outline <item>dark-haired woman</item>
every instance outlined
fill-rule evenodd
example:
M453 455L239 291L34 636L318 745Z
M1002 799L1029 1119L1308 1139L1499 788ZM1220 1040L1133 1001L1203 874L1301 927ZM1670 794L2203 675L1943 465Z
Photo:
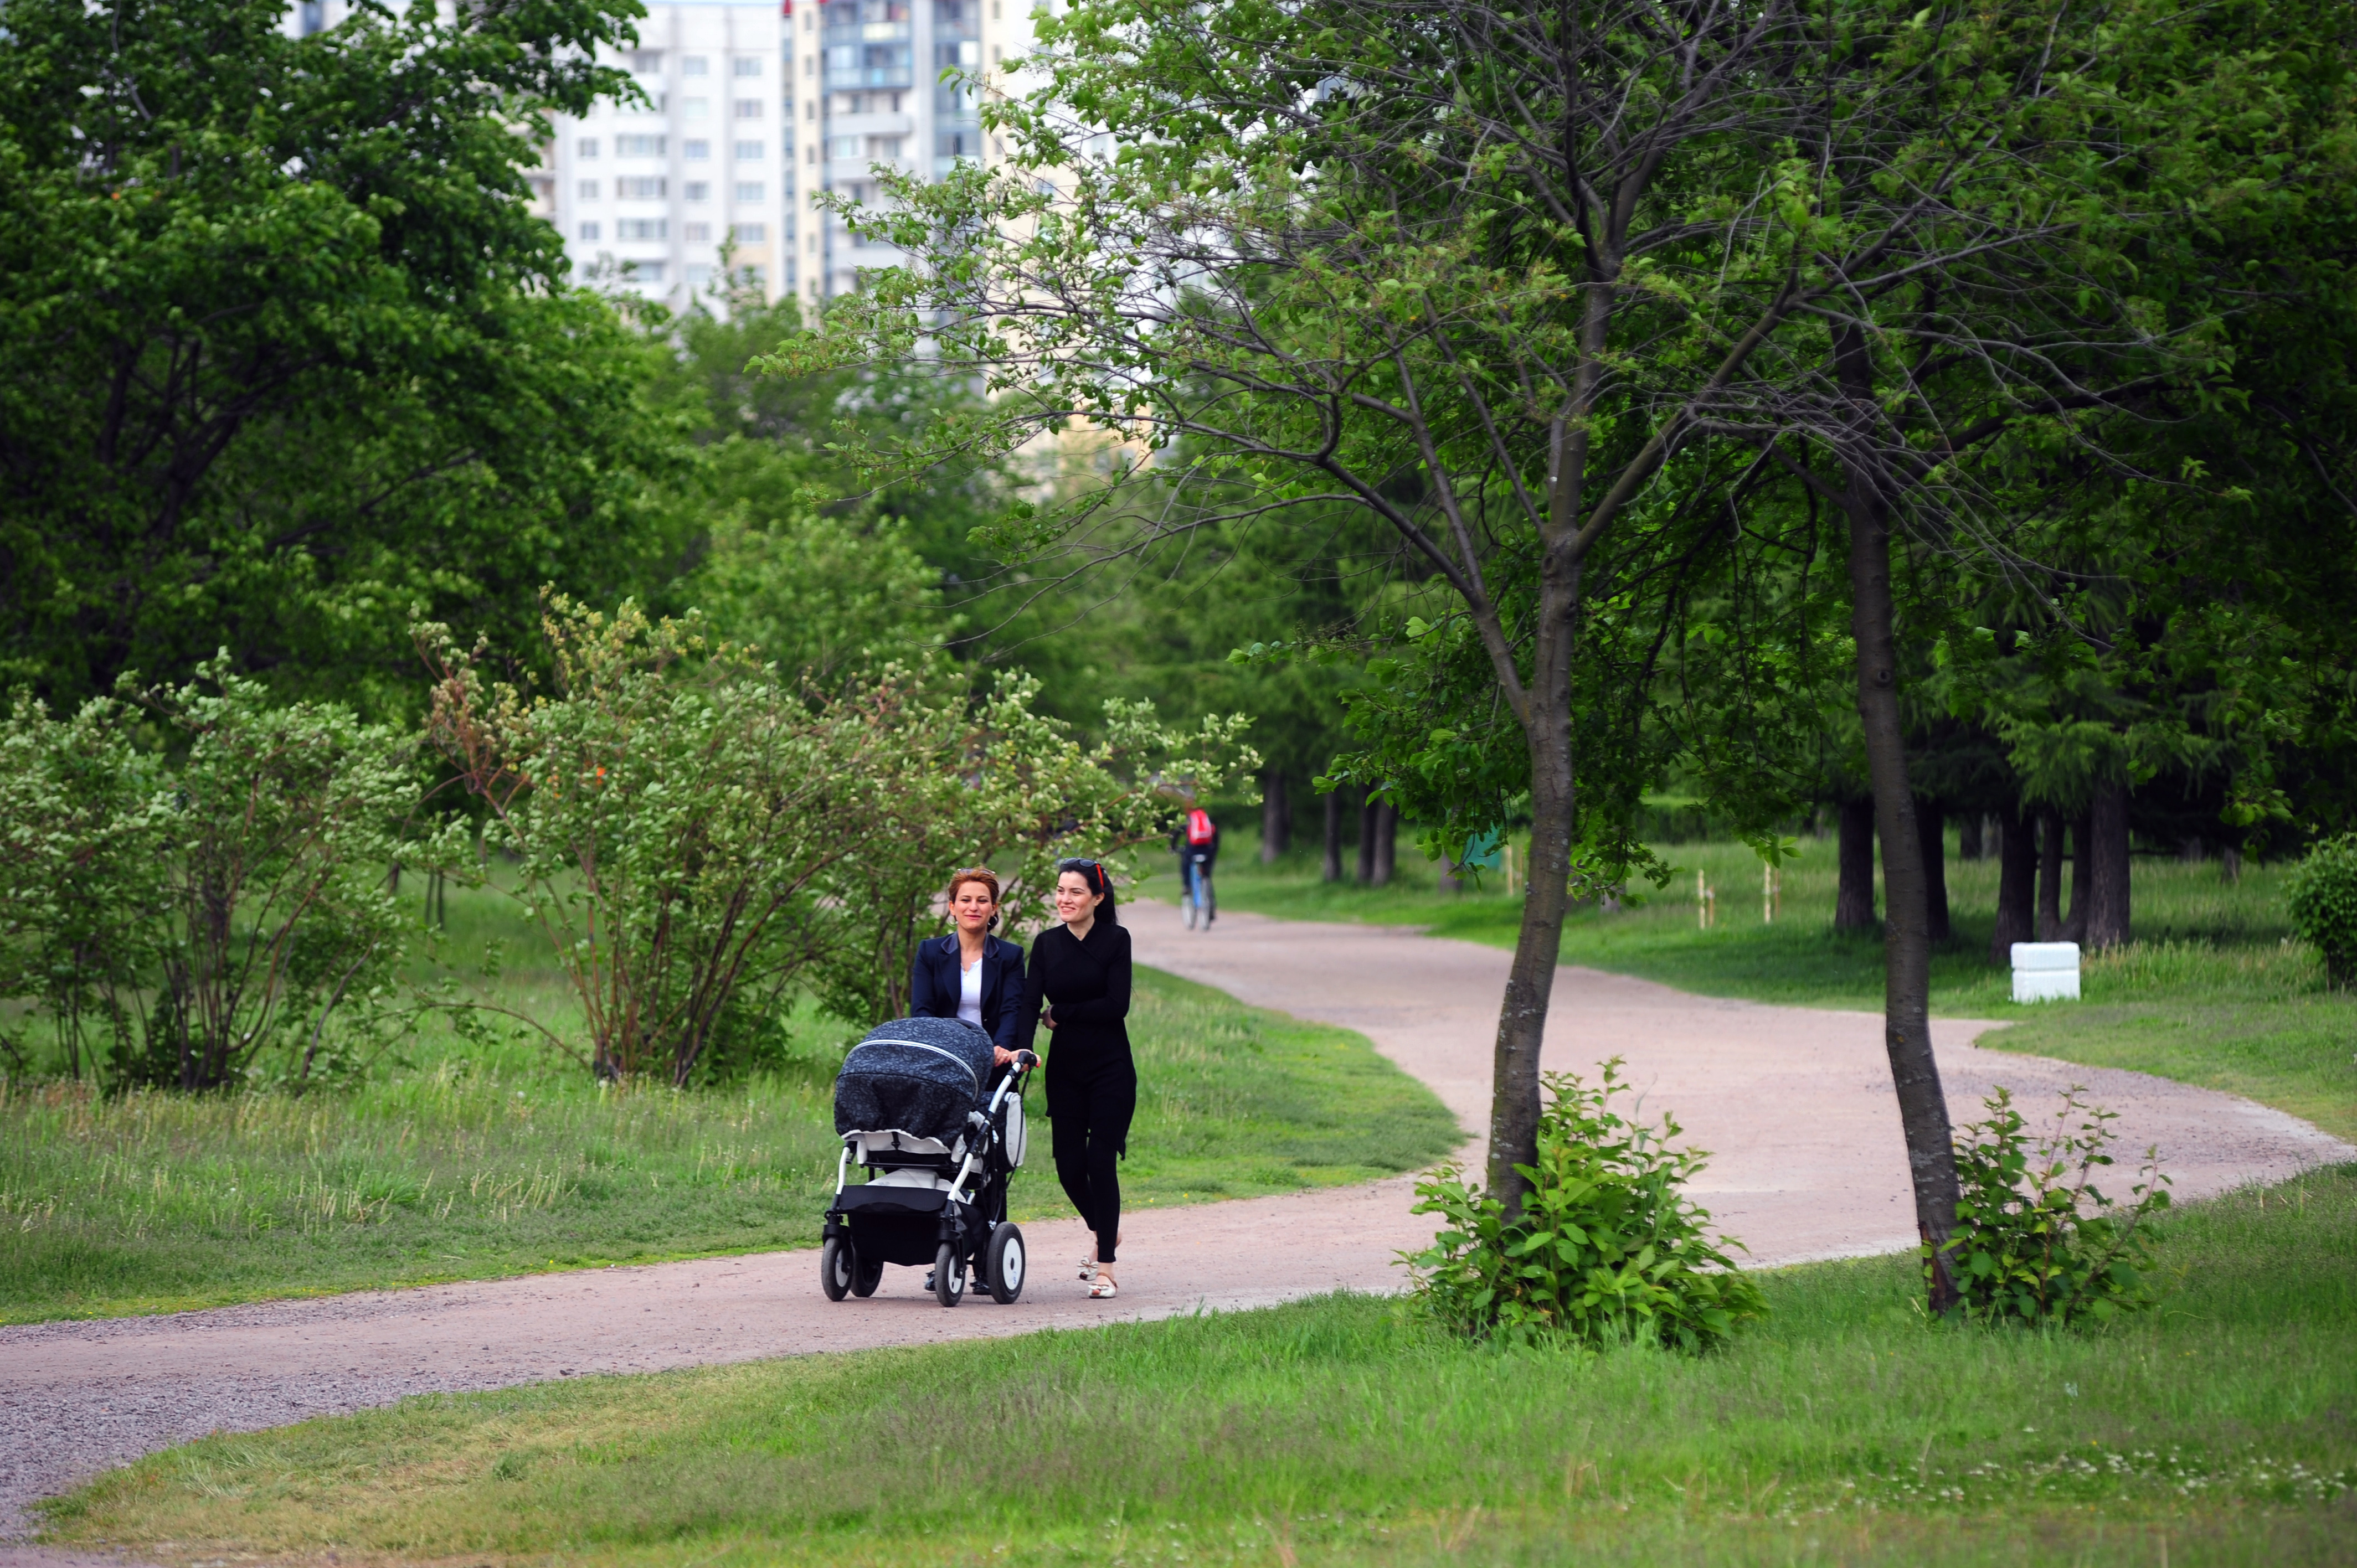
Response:
M911 966L911 1015L963 1019L983 1029L994 1041L999 1064L1010 1060L1024 1020L1025 958L1019 946L991 934L998 921L1000 884L988 867L971 867L953 874L948 888L948 908L955 929L951 934L920 942Z
M1137 1080L1125 1026L1133 989L1130 938L1117 921L1113 889L1103 866L1093 860L1060 861L1053 899L1060 924L1039 934L1030 950L1021 1038L1030 1040L1036 1024L1044 1023L1053 1034L1044 1077L1058 1179L1096 1240L1092 1255L1080 1265L1092 1299L1114 1299L1117 1290L1113 1272L1121 1224L1117 1167L1135 1106Z

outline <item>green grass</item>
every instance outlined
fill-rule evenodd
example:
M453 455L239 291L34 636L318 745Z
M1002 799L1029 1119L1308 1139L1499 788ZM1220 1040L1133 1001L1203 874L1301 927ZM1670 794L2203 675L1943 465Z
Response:
M1065 1563L1850 1563L2321 1564L2351 1562L2357 1507L2357 1166L2190 1208L2169 1222L2163 1255L2176 1285L2158 1311L2099 1334L1929 1327L1911 1311L1912 1273L1900 1258L1813 1266L1763 1275L1771 1316L1712 1357L1487 1349L1444 1338L1382 1299L1336 1296L1272 1311L452 1396L251 1435L213 1437L148 1458L48 1507L49 1541L165 1558L651 1564Z
M0 1082L0 1322L176 1310L242 1301L815 1244L836 1161L830 1085L849 1027L806 1013L795 1018L795 1052L782 1069L725 1090L608 1089L520 1036L488 1047L450 1037L429 1021L394 1062L355 1083L298 1096L276 1091L200 1097L140 1092L103 1099L75 1084ZM1243 1197L1365 1180L1428 1164L1459 1141L1439 1101L1353 1034L1245 1007L1208 988L1142 970L1131 1022L1142 1093L1123 1181L1135 1207ZM1041 1138L1012 1196L1020 1219L1069 1214ZM499 980L504 998L559 1020L569 1004L551 973L511 967ZM452 890L452 947L496 934L496 912L471 908Z
M2237 884L2223 883L2216 864L2140 857L2132 868L2136 943L2086 961L2080 1004L2014 1005L2007 971L1987 962L1997 874L1995 861L1957 861L1952 834L1947 880L1957 937L1933 953L1932 1007L1939 1015L2003 1021L2013 1026L1981 1036L1981 1045L2098 1066L2133 1069L2255 1098L2357 1142L2357 997L2328 991L2316 954L2293 940L2282 898L2283 867L2248 865ZM1641 885L1641 903L1611 914L1583 907L1570 917L1561 947L1564 961L1641 976L1695 993L1795 1004L1880 1010L1883 991L1881 940L1832 932L1835 872L1832 840L1802 840L1802 859L1783 869L1781 908L1772 922L1763 918L1761 863L1742 843L1704 843L1660 846L1678 874L1660 891ZM1235 833L1216 877L1222 906L1287 918L1418 925L1438 935L1512 947L1521 909L1492 877L1484 891L1452 892L1404 840L1400 876L1385 889L1321 883L1314 858L1297 852L1271 868L1260 865L1250 834ZM1705 930L1698 920L1697 872L1714 890L1715 926Z

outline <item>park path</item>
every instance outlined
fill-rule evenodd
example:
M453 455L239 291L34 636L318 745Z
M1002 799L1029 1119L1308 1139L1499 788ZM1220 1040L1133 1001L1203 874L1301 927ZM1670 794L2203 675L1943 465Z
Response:
M1120 1300L1090 1304L1073 1273L1087 1243L1075 1221L1029 1227L1033 1277L1015 1307L977 1300L946 1312L920 1294L915 1272L892 1269L876 1299L831 1305L818 1293L814 1252L778 1253L251 1305L164 1316L0 1327L0 1543L22 1530L21 1503L142 1454L215 1429L251 1430L425 1393L887 1345L910 1345L1267 1305L1338 1288L1396 1289L1396 1252L1429 1240L1432 1221L1413 1216L1411 1180L1134 1214L1126 1219ZM1715 1152L1697 1192L1759 1265L1898 1251L1914 1242L1907 1172L1877 1015L1702 998L1642 981L1567 966L1558 973L1544 1059L1548 1068L1586 1072L1618 1053L1647 1113L1675 1112L1692 1145ZM1469 1133L1464 1158L1479 1160L1495 1015L1509 957L1503 950L1399 929L1224 916L1211 933L1187 933L1171 907L1140 902L1124 909L1140 961L1222 989L1247 1003L1360 1031L1391 1059L1431 1086ZM1961 1122L1998 1082L2035 1109L2078 1081L2117 1112L2125 1147L2158 1144L2183 1199L2357 1157L2356 1150L2291 1117L2233 1097L2149 1078L1975 1048L1986 1023L1941 1021L1933 1030L1951 1108ZM69 1568L59 1555L0 1544L0 1567ZM1024 1179L1053 1180L1043 1160Z

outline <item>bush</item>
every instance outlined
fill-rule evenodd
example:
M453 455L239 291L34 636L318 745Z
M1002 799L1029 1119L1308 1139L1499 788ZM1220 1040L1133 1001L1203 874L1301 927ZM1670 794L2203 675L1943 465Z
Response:
M0 728L0 888L8 910L0 920L0 993L29 997L47 1014L69 1072L201 1090L274 1075L302 1082L382 1048L388 990L404 951L383 872L401 854L401 826L417 800L411 745L332 704L272 705L262 684L236 677L222 659L200 666L197 682L90 703L69 719L53 719L38 703L19 703ZM178 760L172 766L134 742L143 724L157 733Z
M2288 908L2296 931L2322 954L2330 985L2342 990L2357 984L2357 832L2327 840L2316 845L2293 871L2288 880Z
M463 650L440 625L415 628L436 675L428 733L488 816L483 844L513 859L508 888L547 937L585 1011L587 1051L525 1017L554 1046L608 1078L661 1071L678 1086L771 1059L778 1043L768 1026L799 990L858 1026L905 1012L912 946L951 869L986 861L1007 872L1011 918L1022 921L1043 897L1056 853L1110 854L1163 829L1172 779L1211 788L1257 759L1233 742L1243 720L1208 720L1192 737L1164 731L1146 712L1108 712L1106 741L1087 748L1031 708L1034 683L1009 676L980 698L946 665L844 677L832 693L706 633L701 618L654 620L628 602L610 618L552 595L544 619L557 690L538 698L486 677L487 649ZM1185 756L1193 741L1232 763Z
M2168 1178L2158 1173L2153 1150L2124 1205L2093 1185L2096 1170L2115 1164L2105 1149L2117 1136L2109 1129L2117 1113L2087 1107L2075 1085L2057 1110L2054 1132L2030 1149L2024 1119L2001 1086L1986 1102L1987 1120L1962 1127L1954 1146L1962 1192L1954 1231L1945 1248L1966 1316L1983 1320L2072 1324L2090 1317L2098 1323L2152 1305L2158 1297L2149 1275L2154 1238L2143 1221L2169 1207Z
M1459 1333L1515 1338L1562 1337L1592 1346L1637 1341L1699 1351L1724 1341L1741 1322L1764 1314L1764 1297L1705 1233L1708 1213L1683 1196L1682 1187L1706 1165L1703 1153L1668 1148L1681 1128L1666 1115L1658 1129L1627 1120L1609 1109L1612 1097L1625 1091L1618 1057L1604 1064L1602 1082L1592 1089L1576 1075L1549 1074L1544 1081L1550 1099L1538 1129L1536 1165L1517 1167L1531 1184L1522 1212L1509 1219L1499 1201L1469 1184L1453 1165L1417 1185L1417 1212L1441 1215L1446 1224L1430 1250L1411 1258L1414 1297L1423 1310Z

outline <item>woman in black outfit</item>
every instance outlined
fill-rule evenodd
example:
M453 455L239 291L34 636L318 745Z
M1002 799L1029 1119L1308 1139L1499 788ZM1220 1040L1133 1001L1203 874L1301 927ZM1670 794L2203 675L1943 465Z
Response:
M1116 1166L1135 1107L1137 1079L1125 1023L1133 991L1129 934L1117 923L1113 888L1101 865L1091 859L1060 861L1054 899L1060 924L1040 934L1031 947L1021 1037L1028 1042L1039 1022L1054 1033L1045 1071L1047 1109L1051 1121L1053 1156L1060 1184L1097 1240L1092 1257L1081 1265L1092 1299L1112 1299L1117 1291L1112 1271L1119 1236L1120 1197Z

